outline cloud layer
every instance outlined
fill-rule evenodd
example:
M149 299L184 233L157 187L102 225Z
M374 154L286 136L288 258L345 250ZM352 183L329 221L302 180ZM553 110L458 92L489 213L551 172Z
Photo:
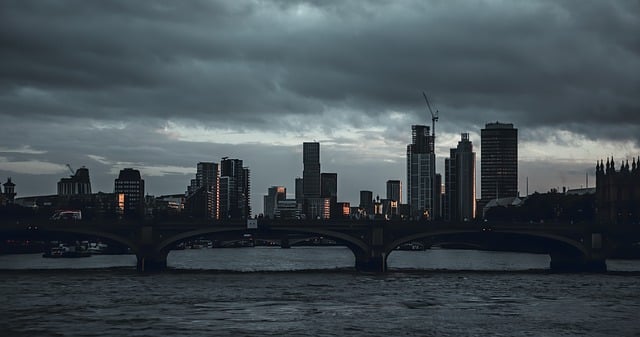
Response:
M43 170L52 170L69 162L91 162L101 168L91 175L110 173L124 164L149 169L149 175L168 174L185 179L185 170L199 161L216 160L223 156L238 157L252 164L258 181L253 194L261 195L271 183L293 186L292 179L301 172L300 143L314 139L322 141L329 167L347 170L351 158L370 166L375 159L395 163L392 168L379 163L377 180L403 178L403 158L411 123L431 123L420 93L426 90L440 114L438 154L446 155L461 131L477 134L484 123L497 120L511 122L520 129L521 151L531 161L554 160L569 148L579 150L580 165L610 153L588 150L592 144L609 144L603 148L622 148L623 153L611 153L622 157L634 155L640 140L640 38L640 4L636 1L418 1L161 1L152 3L133 1L2 1L0 4L0 152L0 171L12 173L24 163L47 162ZM279 160L288 160L286 181L259 171L273 172ZM550 159L536 154L540 144L551 144ZM44 153L8 151L17 149L35 149ZM106 162L87 159L89 155L102 157ZM257 197L253 208L262 208Z

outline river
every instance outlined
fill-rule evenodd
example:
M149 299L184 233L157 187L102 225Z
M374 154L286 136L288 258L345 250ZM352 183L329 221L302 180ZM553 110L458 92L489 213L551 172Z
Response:
M0 297L5 302L0 308L0 330L3 336L384 336L640 336L640 261L608 261L609 273L559 274L548 272L549 257L544 255L456 250L395 251L388 258L390 272L383 274L360 273L353 270L354 260L350 250L340 247L297 247L290 249L257 247L253 248L185 250L170 252L168 259L169 271L158 274L139 274L134 270L135 257L131 255L100 255L75 259L45 259L38 254L0 255Z

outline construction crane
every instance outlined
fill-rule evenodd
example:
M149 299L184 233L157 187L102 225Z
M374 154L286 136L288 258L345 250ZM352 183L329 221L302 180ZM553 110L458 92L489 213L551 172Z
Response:
M438 121L439 117L438 115L440 111L436 110L435 114L432 109L429 101L425 92L423 90L423 95L426 102L428 108L431 114L432 118L432 136L435 143L435 122Z
M75 175L75 172L72 168L70 164L66 164L66 165L70 171L72 176Z

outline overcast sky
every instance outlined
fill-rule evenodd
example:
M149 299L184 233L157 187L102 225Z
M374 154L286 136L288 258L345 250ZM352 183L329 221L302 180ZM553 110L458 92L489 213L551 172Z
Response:
M640 1L506 1L356 1L47 1L3 0L0 9L0 179L12 176L19 197L55 193L57 180L70 174L65 165L89 167L93 191L113 192L113 181L121 167L141 169L149 195L184 193L199 161L220 161L220 157L240 158L251 169L253 214L262 213L262 197L270 185L285 185L292 196L295 176L302 176L302 141L320 141L322 172L338 172L338 200L358 204L359 190L370 190L384 198L386 179L406 180L406 144L410 142L412 124L431 124L421 91L426 91L441 117L436 127L438 172L443 173L443 160L463 132L469 132L477 154L477 176L479 185L480 129L488 122L511 122L519 129L519 186L524 195L529 176L529 191L545 192L554 187L578 188L586 184L585 174L590 173L590 187L595 184L595 160L614 155L617 162L640 155Z

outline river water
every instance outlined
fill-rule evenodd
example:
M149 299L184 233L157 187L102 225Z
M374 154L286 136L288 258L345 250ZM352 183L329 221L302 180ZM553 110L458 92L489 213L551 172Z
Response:
M0 330L3 336L390 336L640 336L640 261L607 261L611 272L598 274L557 274L548 272L549 257L541 255L458 250L394 251L388 261L390 272L383 274L360 273L353 270L354 260L350 250L340 247L298 247L290 249L256 248L184 250L171 252L168 258L169 271L158 274L139 274L134 270L135 257L131 255L96 256L76 259L44 259L38 254L0 256L0 298L4 302L0 309Z

